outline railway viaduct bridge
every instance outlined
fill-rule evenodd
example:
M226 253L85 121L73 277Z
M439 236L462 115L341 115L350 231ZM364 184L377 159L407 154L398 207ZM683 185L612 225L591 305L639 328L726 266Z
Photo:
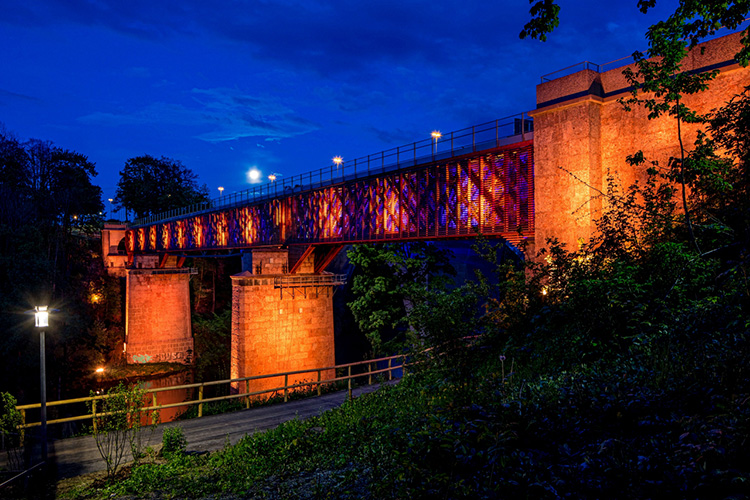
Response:
M186 256L242 251L252 256L242 273L232 277L233 290L231 374L233 378L334 364L332 294L344 277L324 272L327 266L345 244L472 237L478 233L517 244L526 239L532 251L554 236L572 248L589 238L605 201L601 196L609 173L616 176L624 187L643 176L641 171L626 164L625 157L641 149L649 158L663 161L677 152L677 124L668 118L648 120L644 110L625 111L617 100L629 91L621 66L584 63L544 78L537 88L537 108L532 112L454 132L216 199L210 202L139 220L123 231L127 252L126 356L130 363L168 361L190 363L192 344L188 290L190 271L181 267ZM740 34L711 40L690 53L683 68L686 72L718 69L720 73L707 92L686 98L686 105L703 112L719 107L750 84L750 72L734 62ZM689 145L696 131L683 126L683 140ZM166 314L166 309L185 313Z

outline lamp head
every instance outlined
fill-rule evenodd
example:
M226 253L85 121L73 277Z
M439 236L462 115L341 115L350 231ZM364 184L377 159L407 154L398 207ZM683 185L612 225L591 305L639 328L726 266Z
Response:
M35 326L39 328L48 327L49 325L49 315L48 306L35 306Z

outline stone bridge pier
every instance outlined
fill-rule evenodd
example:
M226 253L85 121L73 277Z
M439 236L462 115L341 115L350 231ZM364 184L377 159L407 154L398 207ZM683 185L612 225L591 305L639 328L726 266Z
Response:
M283 249L261 250L252 251L252 268L232 277L231 378L238 378L323 367L335 366L333 296L336 286L343 284L343 276L324 273L314 273L315 263L314 253L306 253L292 268L294 274L289 273L289 252ZM251 392L270 389L284 386L284 376L250 381L247 386ZM317 371L288 376L288 384L319 380ZM322 380L334 378L334 370L324 370L320 375ZM239 392L244 392L247 387L235 387Z
M195 273L193 269L179 268L168 269L144 268L126 270L126 310L124 351L128 364L168 362L191 365L194 359L189 288L190 275Z
M344 283L344 277L320 271L338 250L325 249L319 256L316 270L316 252L310 248L295 260L291 267L289 252L285 249L252 249L252 262L247 270L232 277L231 378L240 378L313 368L335 366L333 297L336 287ZM189 281L195 270L184 268L153 268L127 268L126 275L126 333L124 350L128 364L167 362L191 365L195 358L191 324ZM264 390L284 386L282 377L249 381L247 385L235 387L239 392ZM317 371L288 376L288 384L319 380ZM334 369L320 372L320 381L334 377Z

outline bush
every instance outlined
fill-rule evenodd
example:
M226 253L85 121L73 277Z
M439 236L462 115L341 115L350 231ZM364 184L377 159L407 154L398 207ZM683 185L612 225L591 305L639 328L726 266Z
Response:
M126 450L130 449L134 461L138 461L148 443L148 438L144 442L142 434L143 420L149 418L152 425L159 422L159 411L149 411L143 408L146 390L135 385L125 386L122 382L117 386L109 389L104 396L88 402L89 410L95 414L93 421L94 438L99 452L106 464L107 476L113 478L124 458ZM153 426L149 433L153 433Z
M165 457L169 457L178 454L182 454L185 452L187 445L187 441L184 435L183 430L180 426L175 426L173 427L165 428L163 433L162 444L163 442L162 452Z

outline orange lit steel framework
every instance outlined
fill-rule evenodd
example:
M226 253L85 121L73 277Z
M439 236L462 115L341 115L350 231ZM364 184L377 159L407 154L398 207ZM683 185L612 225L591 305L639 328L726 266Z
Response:
M400 241L418 239L436 239L477 235L498 236L515 243L534 234L533 146L529 140L448 159L351 180L256 202L231 206L129 229L129 250L136 253L173 252L232 249L276 245Z

